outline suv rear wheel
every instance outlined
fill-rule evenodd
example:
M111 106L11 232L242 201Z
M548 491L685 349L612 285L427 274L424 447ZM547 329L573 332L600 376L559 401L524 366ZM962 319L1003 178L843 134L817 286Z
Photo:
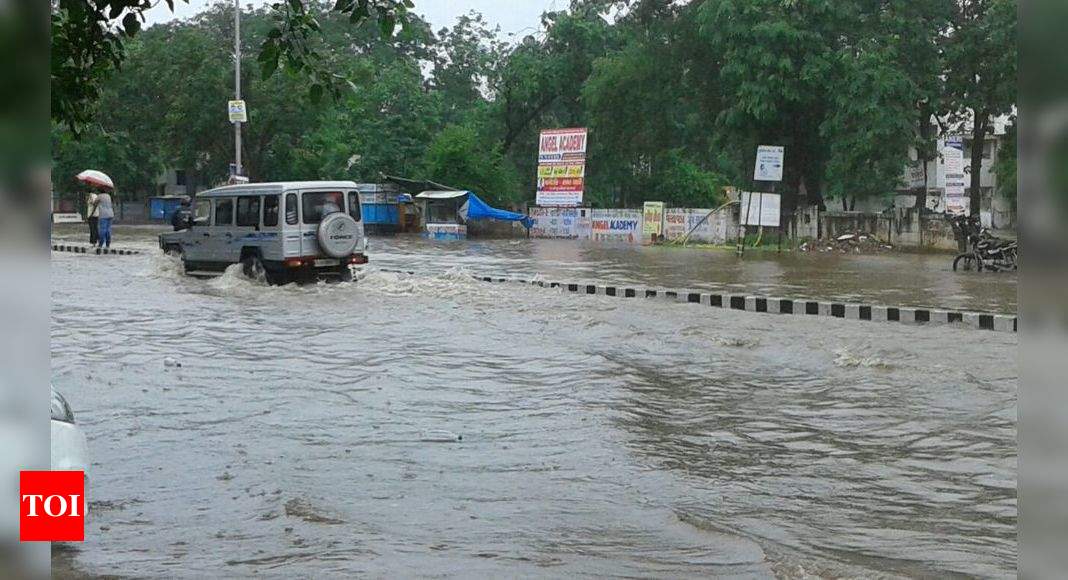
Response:
M258 254L254 253L248 253L241 259L242 271L245 276L254 280L262 280L267 281L267 272Z

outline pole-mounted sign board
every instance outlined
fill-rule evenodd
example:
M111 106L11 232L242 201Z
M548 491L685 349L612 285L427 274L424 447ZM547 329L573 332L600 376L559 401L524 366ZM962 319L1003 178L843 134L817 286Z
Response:
M781 182L783 177L784 149L782 146L772 146L762 145L758 147L755 164L754 177L754 181L764 181Z
M247 114L245 100L230 100L228 103L229 122L239 122L243 123L247 122Z

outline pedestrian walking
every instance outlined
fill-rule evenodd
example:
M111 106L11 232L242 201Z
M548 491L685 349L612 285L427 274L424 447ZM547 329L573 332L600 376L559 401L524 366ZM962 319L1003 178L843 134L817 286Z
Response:
M99 219L97 203L97 193L90 189L87 200L87 208L86 219L89 229L89 242L90 246L96 246L99 238L99 232L98 225Z
M87 220L90 224L90 244L99 248L110 247L111 239L111 227L114 216L112 197L109 192L114 191L114 181L106 174L98 170L88 169L79 173L76 177L78 181L89 185L93 191L99 190L99 193L91 193L87 206Z
M114 216L113 202L111 194L106 192L102 192L96 195L96 206L98 218L98 248L109 248L112 240L112 223Z
M191 202L187 199L183 199L180 204L179 208L176 209L171 218L171 224L174 231L180 231L188 228L191 215Z

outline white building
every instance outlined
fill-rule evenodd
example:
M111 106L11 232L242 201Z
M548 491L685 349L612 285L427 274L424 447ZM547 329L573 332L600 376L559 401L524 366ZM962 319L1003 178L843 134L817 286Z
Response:
M193 193L189 187L187 173L185 170L168 168L159 175L156 180L156 188L155 195L160 196L185 195L190 195Z
M938 155L925 164L920 162L915 148L910 148L910 163L906 168L894 202L895 207L911 207L914 203L916 191L927 191L927 207L936 212L943 212L945 208L945 164L941 153L945 147L947 138L956 136L963 140L963 158L966 187L970 188L972 168L972 140L970 123L965 123L939 137L937 144ZM1001 229L1015 228L1015 208L1013 203L997 193L998 177L993 169L1010 121L1008 117L1000 117L994 120L993 134L987 136L983 144L982 162L980 168L981 218L985 226Z

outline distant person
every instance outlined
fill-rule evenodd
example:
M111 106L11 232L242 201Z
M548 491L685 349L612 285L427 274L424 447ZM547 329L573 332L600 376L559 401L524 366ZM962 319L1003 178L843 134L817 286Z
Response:
M342 211L341 207L343 203L343 200L340 193L335 194L328 194L328 197L326 198L322 207L322 218L333 213L337 213Z
M87 200L87 208L86 219L89 229L89 242L91 246L96 246L99 239L99 232L98 225L99 219L97 203L97 193L90 189Z
M182 201L180 205L172 215L171 222L174 231L186 229L189 227L189 223L191 216L191 202L187 199Z
M98 217L98 237L97 248L109 248L112 237L112 223L114 216L113 202L111 194L106 192L102 192L96 195L95 206Z

